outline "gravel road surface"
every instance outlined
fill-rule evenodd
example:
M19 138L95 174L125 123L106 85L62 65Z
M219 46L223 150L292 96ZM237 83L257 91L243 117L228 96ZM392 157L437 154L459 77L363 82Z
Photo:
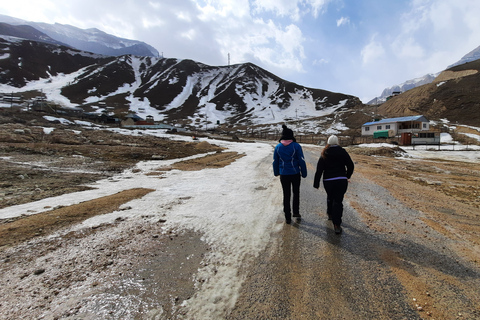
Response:
M478 266L458 256L446 243L452 240L426 226L422 220L422 213L406 206L394 197L384 188L366 179L361 173L362 164L358 164L346 195L344 215L343 233L337 236L326 216L326 197L322 186L318 190L313 188L313 180L319 149L304 148L309 174L301 183L301 222L286 225L256 262L248 276L237 304L228 319L455 319L480 319L479 302L480 274ZM279 221L284 216L279 211ZM360 213L354 207L361 207Z

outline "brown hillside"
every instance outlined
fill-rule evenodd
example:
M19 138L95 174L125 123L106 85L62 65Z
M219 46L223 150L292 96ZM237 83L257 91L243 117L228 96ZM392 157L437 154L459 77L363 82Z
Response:
M436 120L445 118L452 122L457 122L468 125L476 126L480 126L480 90L479 86L480 82L480 61L479 60L455 67L441 73L433 82L407 91L391 99L383 104L379 108L379 113L389 117L415 115L422 114L432 120Z

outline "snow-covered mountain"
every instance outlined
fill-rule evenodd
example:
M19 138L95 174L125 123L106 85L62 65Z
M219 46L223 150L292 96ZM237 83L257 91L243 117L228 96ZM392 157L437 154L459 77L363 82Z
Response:
M48 99L66 107L81 107L84 111L95 112L108 111L120 116L134 111L141 116L151 115L155 119L192 126L218 122L233 125L246 125L271 123L329 115L339 110L349 109L362 104L357 97L318 89L307 88L284 80L255 65L248 63L229 66L213 67L190 60L169 59L128 55L117 57L99 56L65 47L7 37L0 37L0 68L2 72L0 92L18 94L27 92L31 95L44 96Z
M126 54L145 56L159 57L159 52L151 46L143 42L139 41L126 39L113 36L95 28L87 29L82 29L68 25L31 22L18 19L3 15L0 15L0 22L6 23L15 26L28 26L32 27L53 39L59 42L80 50L104 55L119 56ZM33 41L38 39L29 39Z

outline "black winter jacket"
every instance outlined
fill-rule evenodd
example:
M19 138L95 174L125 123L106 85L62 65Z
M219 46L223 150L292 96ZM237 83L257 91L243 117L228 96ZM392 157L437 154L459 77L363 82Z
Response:
M349 180L352 175L354 170L354 164L351 158L345 149L337 145L333 145L328 148L325 153L325 158L321 157L319 158L315 175L314 180L314 188L318 188L322 174L324 179L327 179L339 177L345 177Z

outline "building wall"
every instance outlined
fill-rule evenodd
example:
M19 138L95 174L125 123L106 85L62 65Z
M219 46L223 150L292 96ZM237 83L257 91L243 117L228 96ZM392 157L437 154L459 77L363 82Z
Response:
M418 132L420 133L415 133L412 135L411 142L412 145L425 144L440 144L441 140L440 139L440 132Z
M367 126L362 126L362 136L373 136L375 131L384 130L393 130L395 136L396 135L398 134L398 128L397 123L377 123L379 124L375 124Z
M395 136L405 132L413 132L426 131L430 130L428 122L421 122L415 121L413 122L406 122L400 123L396 122L392 123L383 123L373 124L366 126L362 126L362 136L373 136L375 131L384 130L393 130Z

